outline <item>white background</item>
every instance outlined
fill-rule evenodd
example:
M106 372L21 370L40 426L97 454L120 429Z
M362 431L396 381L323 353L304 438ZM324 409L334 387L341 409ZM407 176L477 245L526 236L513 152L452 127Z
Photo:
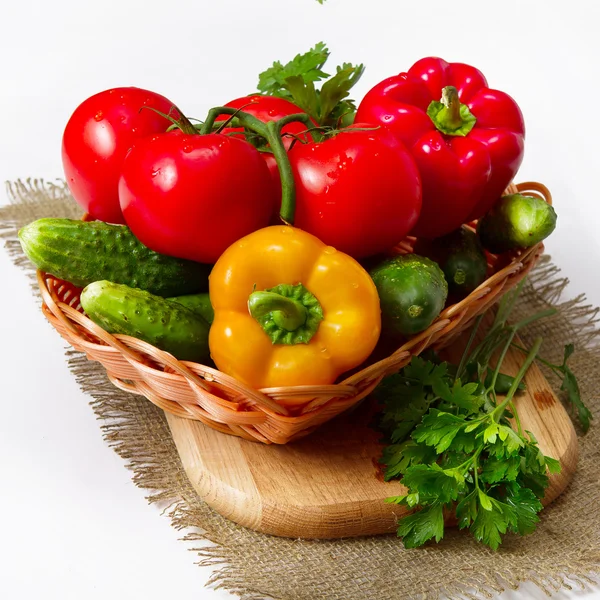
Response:
M88 2L74 0L0 1L0 49L0 180L35 177L51 180L62 177L60 146L62 130L73 109L88 96L110 87L132 85L162 92L190 116L202 118L210 107L247 94L255 88L258 73L276 59L286 60L322 40L332 49L331 62L365 62L368 70L354 93L358 100L378 80L406 69L422 56L434 55L475 65L485 73L491 86L509 92L521 106L527 126L526 156L517 181L542 180L553 192L560 221L546 248L571 281L569 296L585 292L592 303L600 306L600 257L598 175L600 160L598 128L600 4L590 1L511 0L493 1L330 0L322 7L314 0L193 1L111 0ZM194 564L195 558L156 507L149 507L122 462L103 441L86 396L80 392L64 361L62 340L44 320L23 275L0 250L0 279L3 285L0 353L2 414L0 422L0 599L101 599L226 598L230 595L202 587L211 572ZM506 599L543 597L531 586L501 596ZM599 591L576 594L587 599L600 598Z

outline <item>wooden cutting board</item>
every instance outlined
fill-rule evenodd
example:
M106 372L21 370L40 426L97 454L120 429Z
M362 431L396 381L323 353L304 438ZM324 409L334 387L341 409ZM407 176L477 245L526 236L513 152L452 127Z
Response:
M309 538L334 538L387 533L395 531L397 519L405 513L405 508L385 503L385 498L405 493L405 488L397 482L384 482L377 462L381 454L380 435L369 427L370 418L368 402L323 426L308 437L284 446L266 445L219 433L198 422L166 415L185 470L195 490L216 511L235 522L258 531L279 536ZM517 405L523 428L534 433L543 453L561 461L562 473L551 476L544 504L550 503L565 489L575 472L578 456L578 441L571 420L535 363L525 378L527 392L518 395ZM524 356L513 350L505 359L503 371L515 375Z

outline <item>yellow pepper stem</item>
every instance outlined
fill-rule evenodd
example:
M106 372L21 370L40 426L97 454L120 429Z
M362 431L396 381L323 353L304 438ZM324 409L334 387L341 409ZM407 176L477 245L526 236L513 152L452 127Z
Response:
M283 284L267 290L254 292L250 294L248 301L248 310L252 317L258 322L274 344L289 344L308 343L316 332L323 317L323 311L318 299L301 284L294 285L288 284Z
M275 324L279 327L287 331L294 331L306 323L308 314L307 310L300 302L273 292L263 291L256 291L251 294L248 301L249 310L254 319L258 319L266 316L270 314Z

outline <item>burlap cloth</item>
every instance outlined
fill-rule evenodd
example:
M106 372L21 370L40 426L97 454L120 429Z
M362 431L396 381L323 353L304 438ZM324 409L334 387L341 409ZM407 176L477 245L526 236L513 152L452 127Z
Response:
M599 331L594 328L599 310L586 305L583 297L561 303L561 293L567 283L546 256L531 275L516 310L521 316L552 304L560 309L557 315L531 327L523 336L527 342L539 334L545 337L541 355L560 363L564 344L574 341L577 349L571 364L579 379L582 395L596 417L588 434L580 438L581 453L578 471L568 490L544 512L536 533L527 537L507 536L500 550L494 553L464 533L450 530L440 544L407 551L394 535L330 541L292 540L266 536L234 524L210 509L195 493L183 469L162 412L144 398L119 391L107 380L102 367L72 350L67 350L68 364L82 389L92 397L91 405L100 422L106 440L132 470L134 483L148 491L148 501L166 506L165 512L175 527L185 533L185 539L197 542L194 552L200 557L199 563L215 568L210 585L226 588L246 600L272 599L283 600L373 600L455 598L489 598L528 579L550 594L560 589L598 585L600 570L600 359ZM33 273L32 267L21 252L15 233L20 226L44 216L79 218L80 212L62 183L48 184L36 180L8 185L11 205L0 208L0 232L15 263ZM552 375L548 376L552 384L560 383Z

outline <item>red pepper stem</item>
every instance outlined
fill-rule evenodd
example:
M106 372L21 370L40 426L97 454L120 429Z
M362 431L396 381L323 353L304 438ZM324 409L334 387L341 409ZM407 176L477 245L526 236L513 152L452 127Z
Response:
M282 191L280 217L287 224L292 225L294 221L295 207L295 185L291 166L281 138L281 129L290 122L301 122L309 125L310 121L309 115L305 113L289 115L277 121L263 122L252 115L231 107L217 107L210 110L206 120L200 130L201 135L211 133L216 119L219 115L224 114L234 115L241 125L266 139L276 160L280 175Z
M460 113L460 103L458 95L458 90L453 86L447 86L442 89L441 103L442 103L446 109L445 118L448 127L454 129L460 127L462 124L462 119Z
M441 101L432 101L427 109L427 114L431 119L436 128L442 133L446 135L457 136L467 136L476 123L476 118L470 111L467 105L460 102L457 89L453 86L447 86L442 89Z

